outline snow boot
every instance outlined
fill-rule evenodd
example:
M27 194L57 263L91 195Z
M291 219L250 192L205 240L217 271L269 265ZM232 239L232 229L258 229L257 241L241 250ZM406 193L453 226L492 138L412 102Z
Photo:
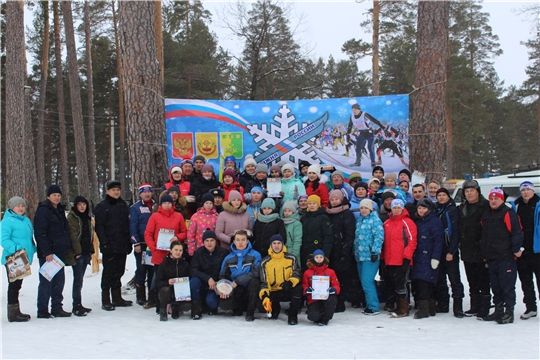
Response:
M476 294L472 294L471 296L470 294L470 309L464 312L464 315L468 317L476 316L478 314L480 298L480 295Z
M108 291L102 291L102 309L106 311L111 311L115 310L115 306L113 305L112 305L110 297L110 291L106 290Z
M458 318L463 318L465 315L463 311L462 304L462 299L460 298L454 298L453 301L453 312L455 317Z
M479 306L478 310L477 317L482 318L484 318L488 316L491 303L491 295L480 295L479 300Z
M144 303L143 308L146 309L150 309L156 307L156 299L157 295L155 290L150 290L148 294L148 300Z
M115 307L128 307L133 305L133 302L128 300L123 299L121 295L121 288L116 288L118 289L113 289L111 290L112 296L112 302Z
M136 304L142 306L146 303L146 290L144 286L142 287L136 286Z
M496 303L494 312L491 314L483 317L477 316L477 319L483 321L495 321L500 322L498 321L502 318L504 311L504 307L502 303L501 304L497 304ZM513 316L513 307L512 309L512 318Z
M419 310L413 315L414 319L419 319L426 318L430 317L429 308L429 301L427 300L419 300L418 302L419 306Z
M76 304L75 306L74 304L72 311L73 315L80 317L88 315L87 314L87 312L83 309L81 304Z
M171 306L171 316L173 320L179 319L180 315L180 311L179 304L172 303L170 306Z
M535 310L529 310L529 308L527 308L527 309L520 317L521 320L527 320L533 317L536 317L537 315L537 311Z
M191 318L194 320L198 320L202 318L202 306L201 301L192 301L191 306Z
M514 319L514 306L508 306L510 307L506 307L505 311L501 318L499 319L497 319L497 323L500 324L504 324L513 323Z
M166 306L165 306L161 308L159 313L160 317L160 321L168 321L168 315Z
M8 321L11 322L25 322L30 320L31 316L26 314L23 314L20 312L19 303L15 304L8 304L7 307L8 311L7 313Z
M449 311L449 299L448 297L441 301L438 301L436 305L436 313L448 313Z
M429 299L428 303L429 315L432 316L436 316L437 313L435 301L434 299Z
M399 318L409 316L409 303L407 298L403 298L399 297L397 300L397 307L396 311L392 313L392 317L395 318Z

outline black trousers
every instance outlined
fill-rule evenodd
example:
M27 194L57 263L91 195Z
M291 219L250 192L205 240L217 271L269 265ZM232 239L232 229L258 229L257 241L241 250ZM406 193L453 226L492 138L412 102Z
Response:
M466 273L467 279L469 283L469 295L490 295L490 280L489 271L486 267L486 263L482 262L483 263L464 262Z
M318 300L312 303L307 305L307 316L308 320L315 322L325 322L331 320L333 316L337 302L337 295L329 295L329 298L326 300Z
M8 305L18 304L19 292L22 286L23 279L20 279L13 282L9 282L9 275L8 277L8 282L7 301ZM8 274L7 270L5 274Z
M517 278L517 266L516 261L513 259L495 260L488 260L489 268L489 274L491 287L493 291L493 300L495 304L504 304L504 307L515 306L516 300L515 285Z
M434 284L431 283L424 280L418 279L413 279L412 282L414 284L415 294L415 302L417 301L428 300L433 299L434 291Z
M112 253L114 254L102 254L102 261L103 269L101 283L101 287L102 291L109 291L112 289L122 288L121 279L125 271L125 266L126 262L127 254Z
M393 266L389 265L384 267L384 274L385 290L388 297L392 298L393 294L397 293L399 297L403 298L407 297L408 290L407 287L407 282L409 278L409 266Z
M363 303L365 304L365 295L361 286L357 268L355 263L354 267L352 267L346 270L334 270L339 281L341 290L339 294L337 295L338 299L338 306L345 306L344 301L349 300L352 305Z
M281 290L277 291L271 291L269 296L272 303L272 314L279 314L280 306L280 302L290 301L289 315L293 314L297 314L298 310L301 306L303 290L301 284L296 284L298 285L292 288L288 291Z
M537 307L536 296L534 287L533 276L536 277L536 282L539 290L540 288L540 254L529 253L524 255L517 259L517 268L522 290L524 295L523 300L526 306L527 310L533 311L537 311Z
M436 301L441 302L449 302L449 290L447 282L447 277L450 282L452 293L452 298L464 298L464 286L461 280L459 265L460 266L459 255L456 251L452 261L446 261L446 253L443 252L440 259L439 268L438 279L434 295Z
M220 299L219 306L221 308L224 310L232 310L235 312L241 312L246 311L248 315L253 315L255 311L257 305L258 299L258 293L260 289L260 283L259 279L253 278L246 287L239 285L234 289L232 294L229 298L225 299Z

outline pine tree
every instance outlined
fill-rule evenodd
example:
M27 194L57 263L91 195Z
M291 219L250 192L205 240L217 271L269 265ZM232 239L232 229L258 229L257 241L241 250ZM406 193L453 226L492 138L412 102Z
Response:
M233 71L233 80L234 86L233 97L252 100L271 99L290 99L304 87L299 82L299 71L303 60L300 54L300 47L294 40L285 11L277 2L258 0L248 12L239 2L236 12L229 21L229 27L238 38L244 41L244 48L241 56Z

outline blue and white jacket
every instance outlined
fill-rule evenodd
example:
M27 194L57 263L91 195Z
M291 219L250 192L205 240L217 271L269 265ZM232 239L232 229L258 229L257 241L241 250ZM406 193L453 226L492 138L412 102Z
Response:
M231 244L231 253L225 257L221 268L220 279L225 279L236 282L236 284L246 287L253 278L259 279L259 266L261 262L261 254L253 249L249 241L245 250L237 250L235 244Z
M356 222L356 229L353 249L356 261L371 261L371 255L380 255L382 246L384 239L384 230L382 221L379 219L378 214L373 210L369 215L364 217L360 214L358 219Z
M144 242L144 233L149 219L152 214L152 208L150 208L141 200L140 200L134 204L130 207L130 218L129 223L130 233L130 237L132 244L137 245ZM154 206L155 202L152 200Z

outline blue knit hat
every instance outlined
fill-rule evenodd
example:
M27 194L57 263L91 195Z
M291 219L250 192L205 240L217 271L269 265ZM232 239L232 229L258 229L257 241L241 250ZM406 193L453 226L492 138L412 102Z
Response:
M279 241L284 244L284 242L283 237L279 234L274 234L270 239L270 244L275 241Z
M318 249L314 251L313 256L314 257L318 255L322 255L324 257L325 255L323 251L324 250Z

